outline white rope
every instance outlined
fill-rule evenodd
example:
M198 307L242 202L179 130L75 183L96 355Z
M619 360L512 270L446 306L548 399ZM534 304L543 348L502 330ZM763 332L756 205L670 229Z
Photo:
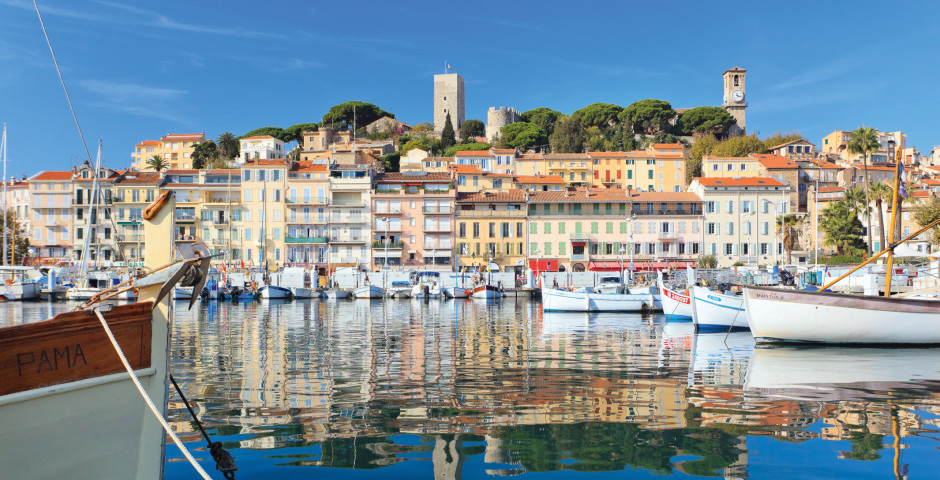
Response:
M211 480L209 476L179 439L156 408L153 402L142 386L112 333L105 319L99 310L96 308L92 311L95 313L109 338L112 344L140 394L146 402L154 415L160 422L166 432L191 464L201 476L204 480Z

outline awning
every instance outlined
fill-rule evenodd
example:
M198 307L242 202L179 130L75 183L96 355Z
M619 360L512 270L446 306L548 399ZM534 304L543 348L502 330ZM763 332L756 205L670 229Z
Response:
M625 271L626 270L629 269L629 263L625 261L624 263L617 261L590 261L588 267L590 271L621 271L621 265Z
M645 261L633 261L633 271L651 271L673 269L684 269L696 266L695 262L679 261L661 261L657 262ZM624 270L630 270L629 262L624 261Z

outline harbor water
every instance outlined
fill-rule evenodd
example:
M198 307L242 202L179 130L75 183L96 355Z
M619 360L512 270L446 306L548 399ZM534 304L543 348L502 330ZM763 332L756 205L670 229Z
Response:
M529 478L625 478L708 476L730 478L932 478L940 469L940 348L756 347L749 332L694 334L691 323L666 323L663 315L543 313L539 301L511 297L500 300L384 300L201 302L187 311L188 302L174 303L171 370L214 441L222 441L238 464L237 478L421 478L454 479L517 475ZM202 438L178 396L172 392L169 407L170 424L214 479L219 477ZM40 320L75 306L67 303L13 302L0 304L0 326ZM175 445L167 446L166 479L194 479L194 472Z

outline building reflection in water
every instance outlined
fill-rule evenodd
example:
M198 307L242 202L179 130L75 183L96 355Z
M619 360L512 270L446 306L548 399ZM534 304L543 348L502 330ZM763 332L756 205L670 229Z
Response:
M514 475L529 471L610 471L633 467L655 472L742 478L748 477L748 437L767 436L799 442L811 439L850 441L852 449L833 455L852 460L874 460L886 454L883 439L897 428L904 437L937 430L940 350L896 351L755 349L750 334L694 334L688 324L663 324L662 316L542 313L537 303L509 298L499 302L416 300L217 304L210 309L177 310L174 326L173 370L203 420L223 441L232 436L238 448L255 450L304 449L270 465L373 469L410 461L431 461L435 478L460 478L470 457L483 462L486 474ZM178 401L170 405L176 431L193 432ZM842 374L826 378L808 365L826 365ZM904 355L915 356L922 371L908 373Z

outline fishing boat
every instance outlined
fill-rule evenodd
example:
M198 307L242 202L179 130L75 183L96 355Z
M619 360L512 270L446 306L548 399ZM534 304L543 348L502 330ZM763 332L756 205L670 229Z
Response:
M502 294L498 288L494 286L486 284L487 285L480 285L473 288L472 287L470 295L472 298L493 299L502 297Z
M352 291L352 296L357 299L372 299L383 298L384 294L384 290L380 287L368 284L358 287Z
M299 287L290 287L290 291L294 299L306 299L319 297L319 293L309 288Z
M398 281L393 281L391 286L387 289L387 293L389 297L396 298L410 298L412 295L412 286L409 281L400 280L396 280Z
M30 267L16 266L2 266L0 269L0 294L11 300L25 300L38 299L40 296L40 284L31 275L38 276L38 271Z
M94 271L86 273L83 281L79 279L79 284L70 288L66 291L66 298L69 300L82 301L93 299L103 291L122 282L121 276L115 272L107 271ZM122 292L116 299L119 300L134 300L136 296L133 291Z
M862 296L803 290L789 290L760 287L746 287L744 295L745 304L751 320L751 329L757 343L830 343L853 344L940 344L940 329L937 324L940 317L940 302L932 300L905 298Z
M291 299L293 296L290 289L286 287L271 285L267 285L259 288L260 297L264 299Z
M648 295L615 294L607 293L596 293L589 286L575 291L545 288L541 289L543 311L570 311L593 312L638 312L643 311L649 299Z
M619 294L624 293L624 284L621 277L612 276L602 277L600 283L593 290L598 293L613 294Z
M439 272L433 271L420 271L415 274L415 283L412 289L412 298L440 298L442 294L442 290L440 286L440 276Z
M629 294L636 295L644 295L648 297L647 308L656 311L664 311L661 294L657 286L653 285L640 285L629 287L627 290Z
M663 310L667 321L693 321L693 316L691 298L688 291L681 292L671 289L664 285L661 278L658 281L658 286L662 294L662 300Z
M189 300L193 298L193 287L180 287L178 286L173 288L172 296L173 300Z
M454 279L456 285L453 287L448 287L443 289L444 296L448 298L465 298L469 297L471 293L471 289L466 287L467 281L471 279L470 275L462 274L456 274L449 277Z
M735 295L728 292L724 293L693 285L690 289L693 316L693 320L696 330L718 330L741 329L749 328L749 316L744 303L744 297L740 295Z
M341 289L327 289L322 292L324 298L333 300L340 299L349 298L353 290Z

